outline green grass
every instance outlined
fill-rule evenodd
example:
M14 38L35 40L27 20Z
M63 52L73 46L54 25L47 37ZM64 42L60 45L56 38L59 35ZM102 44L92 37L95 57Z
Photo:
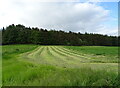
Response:
M118 54L118 47L104 46L65 46L65 48L79 51L80 52L86 53L89 54L102 55L108 55L117 56Z
M118 47L103 46L63 46L66 48L73 51L77 51L76 52L85 54L86 56L89 55L87 56L92 58L90 59L96 59L96 61L94 60L96 62L104 62L102 63L106 62L115 63L117 62L118 64Z
M34 49L38 47L38 45L4 45L6 46L2 46L3 52L2 50L3 57L5 53L5 56L7 54L11 54L9 55L14 54L18 54L26 52Z
M2 77L2 46L0 46L0 88L2 85L2 79L1 81Z
M80 50L79 47L57 46L48 46L28 45L6 45L8 46L3 46L3 53L2 51L3 57L3 76L2 83L3 81L3 86L22 86L49 86L117 86L118 84L118 65L116 59L115 60L109 59L108 54L104 57L101 55L92 55L95 53L87 53L83 51ZM105 48L104 46L104 50L103 52L107 51L107 47ZM88 47L86 48L91 48L91 52L93 51L92 47ZM115 56L115 54L111 57L115 57L117 54ZM113 48L116 49L116 47Z

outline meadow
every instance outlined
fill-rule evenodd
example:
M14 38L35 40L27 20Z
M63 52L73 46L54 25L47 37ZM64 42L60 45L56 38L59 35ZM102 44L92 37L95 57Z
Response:
M6 46L2 46L2 56L3 54L2 61L2 67L3 65L2 72L2 85L5 86L119 86L118 81L118 47L97 46L49 46L29 45L4 45Z
M2 46L0 46L0 79L2 79ZM0 87L2 87L2 80L0 80Z

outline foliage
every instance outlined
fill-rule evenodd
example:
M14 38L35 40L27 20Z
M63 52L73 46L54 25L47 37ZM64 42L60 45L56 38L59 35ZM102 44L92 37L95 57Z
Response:
M118 44L118 37L114 36L110 36L98 34L87 33L83 34L79 32L80 33L76 33L69 31L70 32L65 32L60 30L60 31L51 30L47 31L46 29L32 28L29 27L29 28L19 24L17 25L12 24L7 27L2 29L2 42L3 40L2 44L4 45L5 44L33 44L50 45L71 45L75 46L80 45L88 45L105 46L117 46Z

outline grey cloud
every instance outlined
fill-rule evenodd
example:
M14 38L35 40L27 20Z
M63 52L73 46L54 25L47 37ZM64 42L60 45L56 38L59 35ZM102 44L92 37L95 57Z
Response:
M32 1L34 0L23 0L19 1L11 0L14 2L9 2L8 0L8 6L4 7L1 7L5 10L3 11L2 9L2 12L6 15L0 15L0 17L3 21L2 25L5 26L13 23L16 24L23 24L26 26L40 27L50 29L54 29L61 30L61 29L66 31L83 32L99 32L99 30L104 29L103 25L101 25L102 22L107 21L107 19L109 16L109 12L110 11L106 10L100 6L95 5L97 4L87 3L71 3L67 2L63 3L55 3L49 2L51 3L45 2L47 3L39 2L37 1L39 0Z

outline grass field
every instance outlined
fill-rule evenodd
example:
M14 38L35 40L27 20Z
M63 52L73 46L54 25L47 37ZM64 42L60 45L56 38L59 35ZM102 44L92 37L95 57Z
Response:
M2 79L1 81L2 77L2 46L0 46L0 87L2 87Z
M93 46L48 46L28 45L5 45L7 46L3 46L3 53L2 51L3 59L3 76L2 83L3 81L3 86L7 86L11 85L16 86L14 85L21 86L48 86L118 86L118 55L118 47L113 47Z

